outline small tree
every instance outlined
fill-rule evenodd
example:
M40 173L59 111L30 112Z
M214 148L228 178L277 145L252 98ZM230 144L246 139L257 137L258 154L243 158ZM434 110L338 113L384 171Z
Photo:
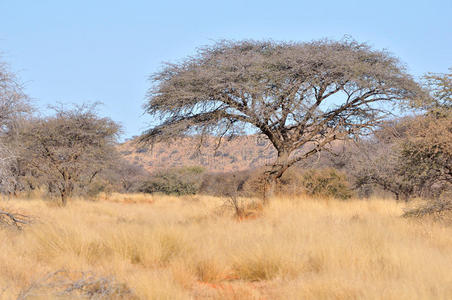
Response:
M0 192L11 192L15 183L12 168L16 158L16 153L14 148L11 144L12 140L9 134L17 125L17 120L25 113L30 112L30 107L28 102L28 98L23 91L22 87L14 73L11 72L7 64L0 61Z
M391 105L417 96L421 91L396 58L387 52L374 50L367 45L348 40L336 41L321 40L305 43L280 43L269 41L224 41L200 49L196 55L176 64L166 64L164 68L150 77L153 84L147 95L148 101L145 108L148 113L160 119L161 123L145 132L140 141L149 143L176 138L183 134L192 133L224 135L233 135L244 130L254 130L268 138L277 151L277 159L266 173L266 181L271 187L290 166L322 150L335 140L361 135L380 123L390 111Z
M356 153L355 159L361 157L360 161L354 165L359 166L356 175L358 185L370 184L376 184L389 191L393 192L396 196L407 200L411 197L418 196L429 198L437 198L447 190L451 188L452 174L452 74L430 74L425 76L426 86L430 92L428 96L412 104L416 107L421 109L423 114L388 123L385 129L377 132L373 139L362 144L359 149L360 153Z
M83 188L90 184L94 178L114 157L115 151L114 147L119 130L119 126L109 118L99 118L94 110L94 106L81 106L70 109L55 108L56 114L52 116L32 121L21 133L21 139L23 143L24 158L29 168L35 170L40 177L42 182L48 187L49 192L57 192L61 198L62 205L66 205L68 199L76 188Z
M134 164L122 157L118 157L113 163L111 167L104 170L101 175L97 180L104 183L102 188L107 188L107 184L111 190L124 193L132 192L136 191L140 184L148 178L150 177L150 173L145 170L143 166Z
M400 143L402 136L405 137L404 128L399 122L389 122L384 129L376 132L374 136L368 140L362 141L355 147L351 147L347 150L352 154L348 158L348 169L354 179L355 188L362 190L366 190L370 187L377 186L386 191L392 192L397 200L406 200L415 195L416 189L412 174L405 173L403 170L405 161L401 151Z
M401 153L404 158L404 172L409 175L418 180L416 184L424 195L436 198L444 191L451 188L452 176L452 67L449 74L434 74L430 73L424 76L426 87L430 92L428 98L419 106L426 112L423 116L413 119L407 131L406 137L401 143Z

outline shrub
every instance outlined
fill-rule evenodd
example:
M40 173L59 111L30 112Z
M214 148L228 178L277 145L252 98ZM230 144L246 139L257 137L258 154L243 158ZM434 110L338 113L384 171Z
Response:
M314 196L332 197L342 199L347 199L352 197L353 193L346 178L345 174L331 168L316 170L310 170L303 173L302 178L302 184L304 189L307 194Z
M275 194L295 196L306 194L313 196L328 197L332 197L342 199L347 199L353 197L353 192L345 174L333 168L314 169L304 170L299 167L294 167L287 170L280 179L278 184L274 190ZM203 182L200 188L199 192L216 196L231 197L261 197L264 190L265 181L263 176L265 169L260 167L260 169L241 171L226 173L211 173L204 177Z
M263 212L263 207L262 203L248 198L242 198L234 195L232 196L228 196L225 200L222 207L226 210L232 209L234 213L234 217L239 220L252 219L258 217Z
M279 182L278 193L284 195L290 195L294 196L303 194L305 193L303 171L298 168L290 168L284 173Z
M155 193L172 194L181 195L196 194L199 190L201 186L204 169L200 167L195 166L191 167L174 168L167 171L161 171L154 175L148 180L142 182L138 189L139 192L148 193Z
M312 169L306 170L294 167L287 170L280 179L274 191L277 194L284 196L288 195L293 196L307 194L311 196L330 197L342 199L347 199L352 197L353 193L344 173L340 172L333 168L328 168L316 170ZM250 175L244 186L243 191L248 196L262 196L265 182L263 181L262 170L258 170Z
M218 196L235 196L239 194L243 196L243 185L248 179L250 175L250 171L236 171L238 172L218 173L211 173L204 177L200 190L200 192L211 195Z

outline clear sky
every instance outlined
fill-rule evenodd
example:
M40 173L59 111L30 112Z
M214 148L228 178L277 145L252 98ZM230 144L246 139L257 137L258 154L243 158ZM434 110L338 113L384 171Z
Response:
M322 38L339 39L348 34L360 42L366 42L378 49L388 49L406 63L411 74L419 76L426 72L446 72L452 65L452 0L372 1L313 1L245 1L171 1L57 0L0 0L0 50L3 60L7 61L26 85L26 91L37 107L43 110L50 104L58 102L68 103L103 102L100 113L120 122L124 128L124 138L140 134L152 120L143 114L144 95L149 86L148 76L159 69L162 61L177 61L195 52L196 47L207 44L219 39L263 39L305 41Z

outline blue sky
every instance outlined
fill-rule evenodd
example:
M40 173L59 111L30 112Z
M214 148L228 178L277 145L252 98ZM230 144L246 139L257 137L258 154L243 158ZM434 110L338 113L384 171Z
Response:
M67 103L104 102L99 113L120 122L124 128L124 138L139 134L154 120L143 114L144 95L149 86L148 76L159 69L162 62L179 60L195 52L196 47L207 44L219 39L263 39L305 41L322 38L339 39L348 34L360 42L366 42L378 49L388 49L406 63L411 74L419 76L426 72L446 72L452 65L452 0L408 1L264 1L156 1L52 0L0 0L0 50L3 60L7 61L25 84L27 93L32 97L36 106L44 111L48 105L58 102Z

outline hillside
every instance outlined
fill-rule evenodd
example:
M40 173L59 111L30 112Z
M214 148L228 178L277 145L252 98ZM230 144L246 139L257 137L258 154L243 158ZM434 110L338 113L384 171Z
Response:
M128 160L135 164L142 165L146 170L151 171L183 166L197 165L202 166L209 171L216 172L224 172L244 170L261 166L269 163L273 161L276 155L275 149L265 140L259 140L257 136L240 136L230 141L224 139L216 151L217 139L213 137L209 137L204 140L201 148L198 149L199 138L195 137L185 137L180 139L176 142L169 143L157 143L153 147L138 145L132 141L127 141L119 146L120 153Z

